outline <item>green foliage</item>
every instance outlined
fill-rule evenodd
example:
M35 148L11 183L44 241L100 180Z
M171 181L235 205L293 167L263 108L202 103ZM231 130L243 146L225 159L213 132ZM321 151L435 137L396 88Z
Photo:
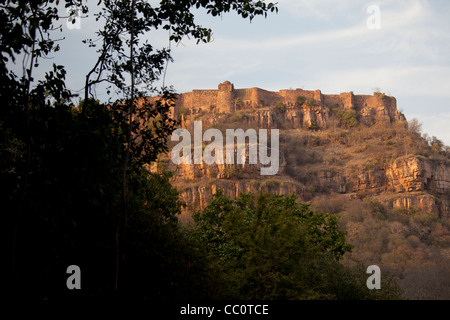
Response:
M307 106L314 106L318 105L318 103L315 99L311 98L308 98L306 102Z
M348 110L344 112L341 119L347 128L354 127L358 125L357 114L358 113L354 110Z
M112 112L99 106L98 102L88 101L85 105L86 112L82 115L78 109L63 107L41 107L29 111L30 119L29 125L33 128L33 137L29 144L28 154L25 149L22 157L6 164L16 168L17 172L8 174L3 166L2 171L2 188L8 180L15 186L6 192L8 201L4 205L11 214L4 225L10 230L16 230L9 239L1 243L11 250L12 246L19 253L16 258L14 271L19 280L15 285L17 290L22 290L31 294L29 284L39 282L39 295L51 295L61 280L59 268L70 265L70 261L75 261L91 271L85 281L93 285L85 292L93 294L101 287L106 285L112 269L107 263L107 257L112 251L112 244L108 239L113 235L114 213L117 209L120 190L120 171L123 154L123 144L125 139L119 123L113 120ZM36 274L30 274L27 269L29 265L33 265ZM18 137L26 141L26 136L16 131ZM22 175L26 168L30 170L28 175Z
M149 174L141 168L157 159L158 154L167 150L166 143L176 124L168 115L175 97L172 90L165 87L158 90L152 86L162 75L167 62L171 61L170 50L158 49L148 42L150 31L157 29L170 30L170 40L178 42L187 37L206 42L210 41L212 31L194 22L193 8L204 8L212 17L231 11L251 20L255 17L277 11L275 4L258 1L162 1L155 7L147 1L103 1L96 18L104 24L96 33L96 40L84 40L90 47L98 47L98 58L86 76L84 98L76 108L71 104L72 94L65 86L65 67L54 64L50 70L37 70L41 59L61 50L57 40L51 38L53 29L59 28L58 1L2 1L0 33L0 93L2 100L0 111L0 189L2 196L3 219L0 224L0 247L7 262L0 264L0 285L9 296L44 301L72 295L95 297L122 293L148 299L201 297L206 289L199 286L198 280L205 279L201 253L190 243L178 225L176 216L181 207L176 190L170 186L168 177ZM77 264L83 272L83 289L75 294L65 287L67 266ZM106 103L95 100L92 88L97 85L96 90L106 93L110 100ZM161 100L153 103L143 97L155 92L162 96ZM23 77L16 76L11 66L22 62ZM81 5L82 0L66 0L64 6ZM135 98L140 98L139 107L135 103ZM88 6L81 8L86 14Z
M345 127L349 128L354 127L358 125L358 115L356 111L354 110L343 110L339 108L333 108L333 112L338 118Z
M113 260L115 249L114 238L117 214L122 212L120 197L122 190L121 180L125 140L123 123L118 120L114 111L101 106L97 101L82 101L84 113L77 108L41 108L30 111L33 138L30 145L32 162L27 166L24 149L14 162L3 162L1 170L2 191L5 196L4 209L12 214L2 221L3 235L0 244L4 252L10 252L13 245L17 253L14 272L18 278L1 278L2 287L11 289L11 294L28 295L37 299L56 299L72 294L63 287L66 267L72 264L78 264L83 272L83 291L85 295L97 296L113 290L114 267ZM169 175L160 176L143 171L136 161L130 168L127 214L128 218L127 236L121 244L121 249L127 252L127 258L120 261L121 274L120 281L121 291L133 295L140 294L140 298L148 296L159 298L160 294L175 297L197 288L194 280L185 278L187 271L185 260L190 258L190 265L195 269L195 255L177 230L177 217L182 205L178 198L178 192L169 183ZM11 274L10 263L2 266L4 274ZM19 174L26 168L31 171L26 179ZM158 275L158 281L153 281L148 272ZM11 172L6 165L15 166L17 173ZM23 194L23 183L27 183L26 195ZM23 149L26 144L17 144L16 149ZM35 272L29 273L30 264ZM21 138L19 130L16 136ZM153 290L148 290L150 283Z
M259 190L259 189L261 185L261 181L255 179L251 179L250 182L251 186L256 189Z
M316 120L315 119L311 119L311 122L308 128L308 129L316 131L315 130L321 129L320 128L320 127Z
M243 103L241 99L239 97L237 100L236 98L235 105L236 109L238 109L238 110L242 108L243 108Z
M296 102L299 106L300 106L304 104L306 100L306 97L302 95L298 96L297 95Z
M281 196L265 194L256 197L252 194L241 194L237 200L231 200L218 191L213 199L203 211L194 213L195 228L192 232L192 236L202 243L207 253L211 269L215 270L218 283L217 294L219 298L246 299L348 299L373 298L361 280L337 261L352 248L345 240L345 235L338 227L338 216L325 213L316 213L310 210L308 205L297 203L295 195Z
M261 184L261 189L268 188L270 190L271 188L275 188L280 187L281 183L281 181L275 178L267 178L269 179L265 179Z
M169 159L158 159L157 162L157 167L158 173L163 173L167 172L167 171L169 164Z
M281 114L286 112L286 107L282 102L278 102L275 107L276 112Z

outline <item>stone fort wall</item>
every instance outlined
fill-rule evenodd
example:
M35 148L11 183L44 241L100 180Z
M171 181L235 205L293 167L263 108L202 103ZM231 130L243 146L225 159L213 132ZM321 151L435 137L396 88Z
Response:
M249 88L235 89L233 84L228 81L226 81L218 85L218 89L204 90L196 90L178 95L173 112L173 116L178 117L182 109L189 110L189 113L194 114L204 112L230 113L239 109L271 107L280 102L284 104L288 107L292 107L296 105L298 96L303 96L307 99L313 98L317 101L317 105L331 109L337 107L347 110L355 110L364 114L375 113L386 116L386 118L402 120L402 115L397 109L395 97L386 97L382 93L375 92L371 95L354 95L353 92L346 92L338 94L322 94L321 90L285 89L277 92L265 90L257 87Z

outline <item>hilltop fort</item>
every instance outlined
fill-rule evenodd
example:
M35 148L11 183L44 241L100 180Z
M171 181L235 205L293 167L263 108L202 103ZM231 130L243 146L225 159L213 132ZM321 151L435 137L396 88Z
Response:
M275 176L268 178L261 176L260 164L216 164L192 163L175 165L168 157L153 165L153 171L162 166L175 174L171 180L181 191L182 198L196 208L203 208L217 188L222 188L227 195L235 197L241 192L268 190L278 194L294 193L304 199L309 199L320 193L326 194L332 192L348 199L369 197L395 208L409 209L415 207L428 212L436 212L445 216L449 215L447 195L450 185L448 161L426 158L429 148L409 129L405 117L397 108L396 98L377 91L370 95L355 95L352 91L336 94L324 94L319 90L287 89L276 91L270 91L255 87L238 89L229 81L223 81L215 90L195 90L177 95L172 111L174 117L180 120L180 126L194 132L195 121L201 121L204 129L215 128L222 130L235 128L280 129L279 170Z
M355 110L363 122L368 123L376 119L387 122L404 121L405 117L397 109L396 99L379 92L375 92L371 95L354 95L352 91L338 94L324 94L319 90L285 89L277 91L270 91L255 87L249 88L235 89L233 84L228 81L218 84L218 89L202 90L195 89L190 92L178 94L173 112L176 118L180 118L187 113L193 115L205 112L224 113L233 113L238 111L251 109L260 110L279 105L288 111L298 110L303 112L293 114L291 120L297 122L301 125L315 123L321 128L325 128L329 114L334 107L343 110Z

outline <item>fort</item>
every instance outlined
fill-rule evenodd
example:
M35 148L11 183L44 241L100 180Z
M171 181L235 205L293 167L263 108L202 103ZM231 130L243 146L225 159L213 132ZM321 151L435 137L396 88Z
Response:
M281 103L288 109L300 106L304 108L315 108L319 110L330 109L337 107L346 110L354 110L358 112L363 119L365 117L370 118L376 115L385 120L391 122L398 120L404 120L404 116L397 110L396 99L379 92L374 92L373 95L354 95L353 92L346 92L338 94L322 94L321 90L284 89L277 92L265 90L257 87L249 88L235 89L233 84L228 81L218 84L218 89L204 90L193 90L190 92L178 94L173 111L173 115L177 118L184 113L195 114L203 112L226 113L232 113L244 109L260 109L274 106ZM303 100L299 103L299 97Z

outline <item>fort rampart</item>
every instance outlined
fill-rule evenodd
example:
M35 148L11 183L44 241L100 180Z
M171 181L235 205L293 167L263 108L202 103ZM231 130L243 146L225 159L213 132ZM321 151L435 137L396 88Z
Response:
M218 84L218 89L202 90L193 90L190 92L178 94L176 102L173 111L173 115L177 118L180 114L196 114L201 112L230 113L243 109L254 109L271 107L280 103L284 104L287 108L293 108L299 105L299 97L303 97L304 101L311 100L314 105L319 107L326 108L330 111L334 108L338 107L344 110L354 110L363 115L376 114L385 117L391 121L396 119L401 120L401 113L397 110L396 99L378 92L374 92L373 95L354 95L353 92L346 92L338 94L322 94L321 90L285 89L277 91L270 91L255 87L249 88L235 89L233 84L228 81Z

